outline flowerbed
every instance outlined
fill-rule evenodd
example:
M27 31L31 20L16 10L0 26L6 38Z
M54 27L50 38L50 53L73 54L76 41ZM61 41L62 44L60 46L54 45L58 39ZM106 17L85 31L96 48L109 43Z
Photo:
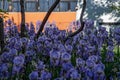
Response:
M50 27L45 28L43 33L40 35L38 39L35 39L35 31L34 27L31 23L30 26L30 30L27 25L26 28L27 32L26 33L27 37L21 38L20 39L19 33L16 26L13 25L10 27L5 28L5 47L4 51L0 56L0 79L9 80L17 80L15 79L22 80L73 80L116 80L120 79L120 58L119 60L120 54L119 48L120 42L120 27L113 29L111 27L110 32L107 32L105 27L93 27L94 23L93 22L89 20L85 22L85 25L84 30L75 36L71 38L70 38L65 42L64 43L64 38L65 38L72 32L68 32L59 30L58 29L54 24L45 25ZM81 26L78 23L77 26Z

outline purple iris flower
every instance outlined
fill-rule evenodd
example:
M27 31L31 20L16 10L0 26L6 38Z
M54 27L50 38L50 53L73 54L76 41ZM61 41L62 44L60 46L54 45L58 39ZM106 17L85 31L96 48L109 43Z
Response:
M18 55L20 56L16 56L13 61L14 65L19 66L23 66L25 59L24 60L24 55Z
M108 45L113 46L114 44L113 38L109 37L108 36L107 43Z
M9 54L14 55L12 56L16 56L18 53L16 49L12 48L12 50L11 48Z
M61 42L59 45L59 43L56 45L58 49L61 53L66 51L66 50L63 44Z
M109 62L113 62L114 60L114 52L113 51L114 47L112 46L108 46L107 52L106 55L106 61Z
M86 31L88 29L93 29L94 27L94 21L92 20L86 20L85 23L85 27Z
M29 75L29 79L32 80L38 80L39 75L37 71L32 71Z
M76 61L76 66L79 67L84 67L85 65L85 61L83 59L79 58L77 58Z
M40 61L38 61L37 67L38 71L39 69L40 71L45 69L45 67L44 62Z
M37 33L41 24L41 21L37 21L36 24L36 31Z
M34 48L35 44L34 41L31 41L27 43L27 50L35 49Z
M35 60L36 56L35 51L31 49L32 50L27 50L25 53L26 58L25 59L26 62L31 62L34 58Z
M86 68L85 72L85 76L89 79L92 79L94 75L93 71L91 70L92 69Z
M76 69L72 68L67 72L67 75L66 75L68 79L77 80L78 80L82 77L81 76Z
M93 70L94 72L94 80L98 79L101 80L105 80L105 75L104 71L105 67L104 64L96 64Z
M72 64L68 62L69 63L63 63L62 65L62 69L66 71L71 70L69 69L73 68L73 65Z
M117 44L120 44L120 27L118 27L114 29L114 35L113 33L114 36L115 41L116 39Z
M35 34L35 29L33 23L31 21L30 25L30 29L28 33L29 35L30 36L36 35Z
M87 46L88 52L92 52L91 53L95 51L95 46Z
M103 33L105 30L106 32L106 28L101 26L98 27L99 32Z
M105 75L102 75L94 74L94 76L93 80L106 80L106 79ZM114 79L109 79L112 80Z
M9 54L9 58L11 62L12 62L15 56L17 56L18 53L16 49L12 48L11 50L10 48Z
M28 50L30 51L27 51L26 50L25 55L29 57L34 55L36 53L32 50Z
M95 62L91 60L87 60L86 62L86 66L91 69L92 68L95 66Z
M21 41L17 41L14 46L14 47L19 53L22 49L22 45Z
M11 19L8 19L7 21L8 25L11 25L12 23Z
M18 74L22 71L22 67L20 66L13 65L12 72L13 77L14 76Z
M36 47L37 53L41 53L40 52L42 53L44 49L42 44L38 43L36 43Z
M64 30L60 31L58 36L59 40L63 40L66 36L66 32L67 31Z
M69 62L71 58L71 55L69 53L65 52L63 52L61 56L61 60L64 62Z
M28 42L28 39L24 37L20 39L22 40L21 41L24 47L25 46L26 46Z
M40 43L42 43L48 38L44 35L40 37L39 36L38 41Z
M40 79L41 78L43 80L48 80L52 79L52 74L50 72L46 71L43 70L41 73Z
M8 64L4 63L2 64L0 64L0 79L7 79L9 77L8 68L9 68Z
M55 50L51 50L50 53L50 58L53 59L59 59L60 57L60 52Z
M113 51L114 47L115 46L108 46L107 50L108 48L108 51Z
M112 51L107 51L106 56L106 61L109 62L113 62L114 60L114 52Z
M66 45L65 47L67 52L70 53L72 52L73 48L71 45Z
M60 52L55 50L51 50L53 51L50 51L50 61L51 65L57 65L55 66L59 65L60 60L59 62L60 56Z
M14 37L13 37L9 39L9 43L11 44L15 44L17 41L18 40Z
M105 27L100 26L99 29L99 33L97 34L101 36L99 36L103 41L104 44L105 42L108 37L108 32L107 32Z
M2 64L0 64L0 72L6 72L7 71L9 66L7 65L9 64L4 63Z
M105 68L104 64L96 64L94 68L94 72L97 74L104 74L104 70Z
M96 63L98 63L100 58L98 56L94 55L90 56L89 56L88 60L90 60Z

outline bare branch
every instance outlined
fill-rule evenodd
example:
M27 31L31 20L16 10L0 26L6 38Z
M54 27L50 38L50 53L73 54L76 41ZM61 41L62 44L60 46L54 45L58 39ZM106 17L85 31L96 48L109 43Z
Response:
M3 18L0 17L0 45L1 51L0 52L2 52L4 48L4 27L3 22Z
M45 24L53 10L55 9L58 4L59 4L60 0L56 0L52 6L51 6L46 15L45 18L44 18L39 30L38 31L36 35L37 39L42 31L43 31L44 27Z
M83 16L86 8L86 0L83 0L83 6L82 11L80 17L80 19L81 25L79 29L73 33L67 36L65 40L66 41L70 38L76 35L83 30L84 26Z

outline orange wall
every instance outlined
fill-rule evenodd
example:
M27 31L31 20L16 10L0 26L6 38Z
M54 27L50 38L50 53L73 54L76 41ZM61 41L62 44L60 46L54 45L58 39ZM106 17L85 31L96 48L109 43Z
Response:
M53 21L56 22L57 25L59 29L63 30L67 28L71 21L72 23L73 19L74 21L76 17L76 13L74 12L53 12L50 16L48 20L48 21L53 22ZM47 12L31 12L33 13L29 12L26 12L25 14L26 18L26 22L28 23L33 22L35 25L36 23L37 19L38 20L42 21L46 13ZM9 16L10 20L13 16L14 20L14 21L17 25L20 24L21 20L21 16L20 13L16 12L10 12L8 16Z

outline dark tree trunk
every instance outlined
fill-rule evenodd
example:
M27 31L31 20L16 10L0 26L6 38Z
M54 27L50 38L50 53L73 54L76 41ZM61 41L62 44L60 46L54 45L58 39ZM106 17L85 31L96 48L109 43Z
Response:
M39 30L38 31L36 35L36 37L37 39L42 31L43 31L44 27L45 24L53 10L55 9L58 4L59 4L60 0L56 0L50 8L47 13L45 17L46 18L44 18Z
M25 33L26 32L25 25L25 11L24 4L24 0L20 0L21 12L21 37L25 37L26 36Z
M86 0L83 0L83 6L82 11L80 15L80 21L81 25L79 29L73 33L67 36L64 41L66 41L70 38L76 35L83 30L84 26L84 23L83 18L86 7Z
M1 53L3 51L4 47L4 28L3 24L3 20L0 16L0 41Z

